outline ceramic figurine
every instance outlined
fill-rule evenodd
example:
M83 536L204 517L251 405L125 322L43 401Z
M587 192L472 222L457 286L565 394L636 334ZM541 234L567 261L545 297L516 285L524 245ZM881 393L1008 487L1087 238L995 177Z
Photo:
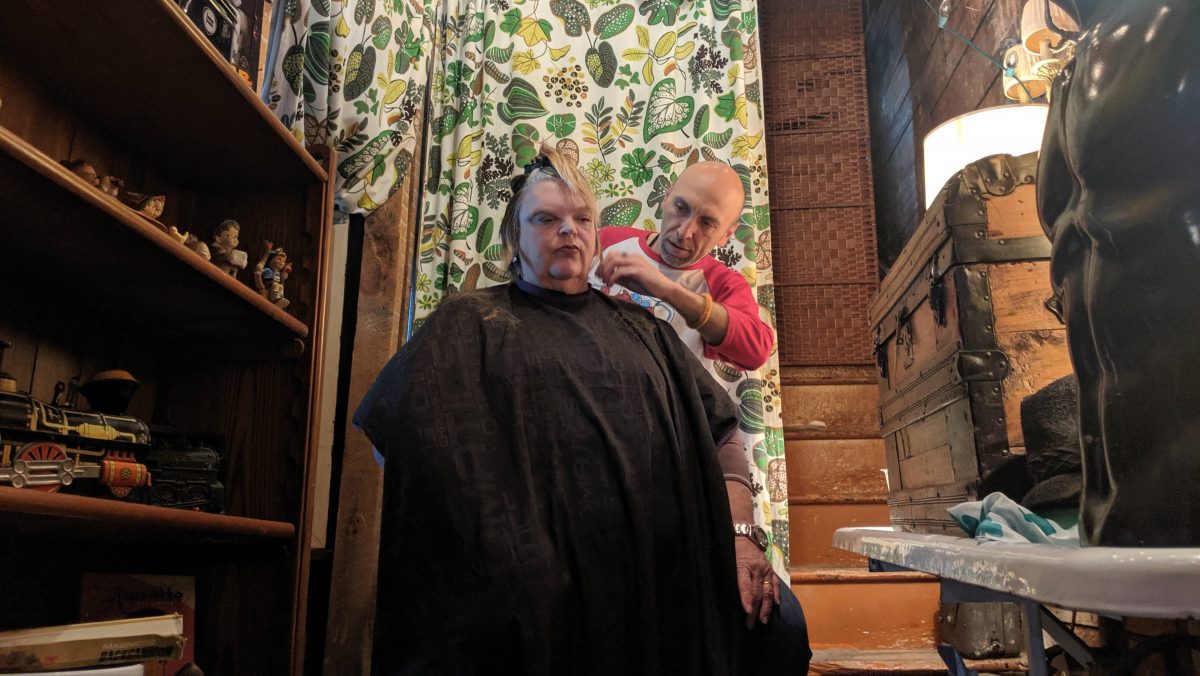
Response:
M238 272L246 268L248 264L248 256L246 252L236 248L239 242L240 224L236 221L230 219L222 222L214 232L213 240L209 248L211 252L211 261L227 274L236 278Z
M211 260L211 254L208 245L195 236L189 233L183 243L187 247L205 260Z
M146 217L152 220L157 220L162 214L165 204L165 195L146 195L135 207L136 211Z
M169 226L167 231L170 236L181 244L185 244L190 235L186 232L182 232L175 226Z
M114 197L118 197L121 189L124 187L124 180L113 176L106 175L99 179L98 186L102 192Z
M96 171L92 165L86 161L81 159L67 161L65 160L60 163L91 186L98 186L100 180Z
M284 283L290 274L293 267L287 262L287 255L282 248L273 248L273 243L264 240L265 252L254 272L257 289L262 296L280 308L286 308L290 303L284 296Z

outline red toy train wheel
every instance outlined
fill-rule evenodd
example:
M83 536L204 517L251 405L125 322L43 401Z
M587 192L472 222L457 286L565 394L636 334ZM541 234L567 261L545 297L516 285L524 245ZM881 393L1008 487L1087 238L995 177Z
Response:
M16 454L15 459L31 461L38 461L45 460L60 461L67 460L68 456L64 448L57 444L49 442L31 442L22 447ZM30 486L29 489L45 492L57 492L61 486L57 484L50 485Z

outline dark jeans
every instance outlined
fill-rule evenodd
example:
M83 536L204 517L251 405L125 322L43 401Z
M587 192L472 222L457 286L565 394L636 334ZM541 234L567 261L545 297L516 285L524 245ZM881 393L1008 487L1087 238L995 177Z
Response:
M768 625L756 624L752 630L745 630L743 637L741 673L746 676L806 675L812 654L809 645L806 621L800 604L786 581L780 580L781 605L773 610Z

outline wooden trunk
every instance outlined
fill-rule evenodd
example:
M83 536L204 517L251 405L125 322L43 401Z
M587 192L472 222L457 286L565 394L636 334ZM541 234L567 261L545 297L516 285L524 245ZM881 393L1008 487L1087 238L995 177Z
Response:
M888 462L889 508L892 524L904 531L961 534L945 510L959 502L975 499L997 490L1019 500L1028 486L1024 468L1024 445L1018 408L1023 398L1071 371L1064 328L1047 304L1052 295L1049 276L1050 243L1042 232L1035 203L1036 153L1018 157L999 155L968 165L947 183L883 283L870 309L880 387L879 411Z

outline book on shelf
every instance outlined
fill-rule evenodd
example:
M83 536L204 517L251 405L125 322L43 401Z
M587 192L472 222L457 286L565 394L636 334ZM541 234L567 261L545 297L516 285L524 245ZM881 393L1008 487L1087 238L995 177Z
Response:
M24 672L176 659L182 655L184 641L182 616L178 614L24 629L0 632L0 670Z
M80 619L86 621L108 620L176 612L182 617L183 635L186 640L181 655L176 659L146 664L146 676L173 676L188 663L194 661L196 608L195 578L190 576L138 574L130 573L95 573L85 572L82 576L80 606Z

